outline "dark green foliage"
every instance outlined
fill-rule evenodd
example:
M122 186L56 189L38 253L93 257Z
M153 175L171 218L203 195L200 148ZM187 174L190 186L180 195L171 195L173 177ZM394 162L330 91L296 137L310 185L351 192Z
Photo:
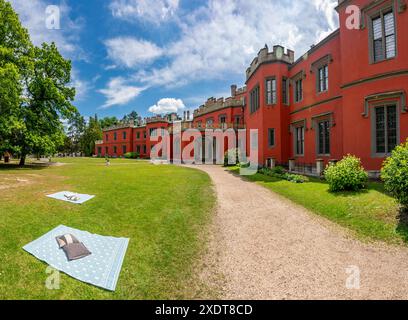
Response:
M368 178L368 175L365 171L361 164L361 160L357 157L350 155L346 155L342 160L335 164L330 164L326 169L324 173L325 178L328 182L330 187L330 191L334 192L345 191L357 191L366 187Z
M399 203L408 209L408 139L405 143L398 146L394 149L391 156L384 161L383 166L381 172L381 177L385 184L385 188L392 196L396 198Z

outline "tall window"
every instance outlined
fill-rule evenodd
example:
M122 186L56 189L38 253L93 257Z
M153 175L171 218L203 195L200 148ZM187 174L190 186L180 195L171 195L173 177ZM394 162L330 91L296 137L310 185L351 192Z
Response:
M116 156L117 152L117 148L115 145L113 148L113 152Z
M136 138L139 139L140 139L140 132L137 132L136 134Z
M110 140L109 139L109 138L108 134L105 135L106 141Z
M304 153L304 132L305 134L304 126L300 126L295 128L295 154L298 155L303 155Z
M143 153L146 154L147 153L147 149L146 145L143 145Z
M116 142L117 138L117 132L114 132L114 139Z
M126 145L124 145L123 144L122 149L123 154L126 154L127 150Z
M226 116L221 116L220 119L221 128L224 129L226 129Z
M325 120L318 123L318 153L322 155L326 155L330 154L330 122L329 120Z
M375 108L375 147L376 153L389 153L396 147L397 143L397 108L394 104L393 106L383 106Z
M125 131L123 131L123 140L126 140L127 136L127 132Z
M141 152L141 146L139 145L137 145L136 149L138 154L142 153Z
M295 102L300 102L303 98L303 83L302 79L300 79L295 81Z
M155 128L150 128L149 131L149 135L152 137L156 137L157 135L157 129Z
M395 57L396 53L395 23L394 19L394 15L392 11L385 14L382 12L376 18L372 19L372 34L373 58L374 62Z
M276 104L277 100L277 94L276 79L267 79L266 82L266 104L270 105L272 104Z
M271 128L269 128L268 131L268 146L270 147L274 147L275 145L275 129Z
M288 92L288 80L285 78L283 78L282 81L282 103L287 105L288 103L289 105Z
M107 147L105 147L105 152L107 156L109 153L109 148Z
M318 69L318 90L319 92L323 92L328 90L329 81L328 76L328 65L325 65Z
M259 96L260 98L259 86L258 86L252 90L250 94L250 112L253 113L259 109L259 105L260 101Z
M241 123L241 117L240 116L236 116L235 119L235 127L238 128L239 128L239 127Z
M214 121L211 117L210 119L207 119L206 122L206 127L208 128L212 128Z

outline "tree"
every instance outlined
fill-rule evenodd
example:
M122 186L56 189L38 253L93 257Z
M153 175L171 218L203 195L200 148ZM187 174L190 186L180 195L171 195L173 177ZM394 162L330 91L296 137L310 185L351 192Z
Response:
M114 116L112 117L106 117L99 120L100 124L100 126L102 129L110 127L118 124L119 122L119 120Z
M86 126L86 122L83 116L82 117L78 112L73 118L68 121L68 126L66 132L66 136L64 140L64 144L60 151L67 153L77 153L83 151L81 143L82 142L82 138L85 132Z
M22 114L26 128L22 129L14 141L21 149L21 154L20 165L24 165L26 156L32 153L44 154L48 155L56 152L59 146L63 144L64 138L64 130L60 119L71 119L76 116L78 111L71 103L74 99L75 95L75 89L67 86L71 81L71 62L63 58L58 51L54 43L49 45L44 43L41 48L35 47L32 67L27 75L24 79L25 85L25 97L22 106Z
M32 45L27 32L21 25L16 14L8 2L0 0L0 87L0 121L1 131L0 148L5 148L21 155L20 165L24 165L26 156L33 153L42 154L53 154L64 141L64 133L61 119L70 119L77 114L77 110L71 103L75 96L75 89L68 86L71 81L71 62L63 58L54 44L44 44L39 48Z
M125 115L121 121L121 122L128 123L136 124L139 119L139 116L137 112L135 111L133 111L128 114Z
M25 127L21 112L21 108L23 87L21 82L22 76L26 73L29 68L33 48L29 38L28 33L21 25L19 21L18 16L13 10L10 3L0 0L0 152L9 151L18 152L19 148L11 143L12 138L21 130Z
M102 130L100 126L97 115L94 116L96 117L90 117L88 125L87 125L82 138L81 143L81 147L85 154L85 156L91 156L94 154L95 148L95 141L103 139L102 138Z

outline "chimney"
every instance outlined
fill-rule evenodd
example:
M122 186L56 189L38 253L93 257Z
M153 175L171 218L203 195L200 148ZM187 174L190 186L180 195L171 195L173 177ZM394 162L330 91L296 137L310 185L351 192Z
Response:
M190 120L190 112L188 109L187 114L187 120Z
M184 111L183 116L183 120L186 121L186 111Z
M231 97L235 97L236 96L237 86L238 85L231 85Z
M293 50L287 49L287 54L289 57L290 63L294 63L295 59L295 54Z

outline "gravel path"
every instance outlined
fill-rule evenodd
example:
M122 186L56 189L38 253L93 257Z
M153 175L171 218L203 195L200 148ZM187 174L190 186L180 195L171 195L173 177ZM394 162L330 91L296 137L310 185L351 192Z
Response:
M218 203L217 212L213 221L208 252L206 255L202 277L209 286L216 286L220 291L220 298L229 299L408 299L408 249L376 243L365 244L349 235L345 230L268 190L254 183L246 181L217 166L195 166L210 175L216 188ZM360 289L348 289L346 285L347 281L356 288L359 282L353 282L346 269L353 265L351 271L356 275L357 266L360 271Z

